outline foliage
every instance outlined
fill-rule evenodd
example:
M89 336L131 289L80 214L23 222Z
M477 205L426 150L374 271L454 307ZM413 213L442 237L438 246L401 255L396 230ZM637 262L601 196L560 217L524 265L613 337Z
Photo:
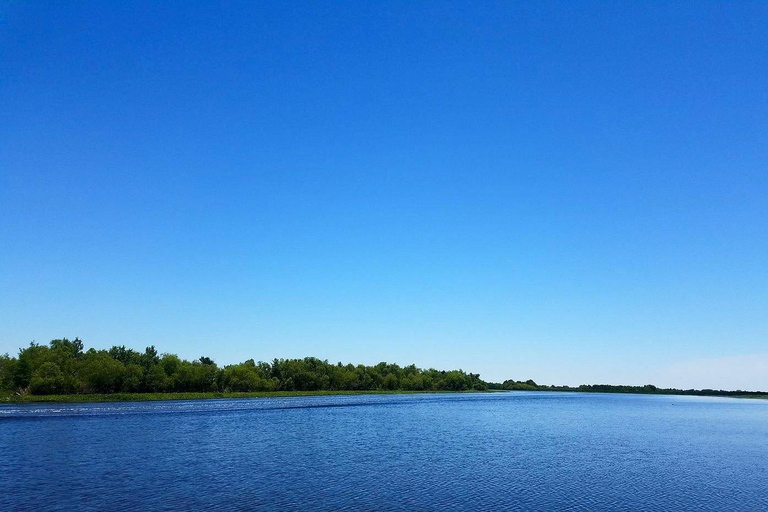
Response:
M659 388L652 386L583 385L578 387L538 385L534 380L523 381L507 380L502 383L486 383L479 375L458 370L419 369L414 365L404 366L383 362L373 366L333 363L313 357L298 359L274 359L271 363L251 360L221 368L210 358L204 356L190 362L172 354L159 354L154 346L147 347L143 353L123 346L114 346L107 350L84 350L83 342L77 338L71 341L64 338L52 340L47 346L34 343L20 350L18 356L0 355L0 389L14 396L81 396L96 393L100 396L117 396L121 393L139 393L148 396L165 396L170 393L186 396L229 396L245 393L274 393L293 394L323 392L452 391L497 390L667 394L747 397L761 397L766 395L760 392Z
M59 366L55 363L50 361L42 363L33 373L30 383L30 388L33 394L54 394L64 392L65 384L64 376Z
M294 393L324 391L463 391L488 389L488 384L480 379L479 375L458 370L446 371L418 368L414 365L404 367L384 362L373 366L332 363L312 357L300 359L275 359L271 363L251 360L221 368L209 357L188 361L171 354L159 355L153 345L142 353L124 346L114 346L107 350L84 349L82 340L53 339L48 346L33 343L19 351L18 359L7 355L0 357L0 388L20 394L47 395L141 393L185 393L189 394L271 392Z
M9 389L13 387L14 380L14 376L18 364L18 360L9 356L7 353L3 355L0 355L0 389Z
M565 386L554 386L540 385L532 380L522 381L517 381L509 379L501 383L489 383L489 389L502 390L529 391L550 391L573 392L602 393L647 394L676 395L711 396L717 396L747 398L766 398L766 393L762 391L745 391L739 390L733 391L706 389L699 390L695 389L659 388L650 384L642 386L610 385L605 384L599 385L581 385L577 387Z

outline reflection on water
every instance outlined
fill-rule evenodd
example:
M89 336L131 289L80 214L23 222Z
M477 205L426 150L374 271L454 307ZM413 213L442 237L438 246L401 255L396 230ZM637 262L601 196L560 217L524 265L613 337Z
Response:
M768 510L768 401L685 397L548 393L493 393L483 394L367 395L225 400L91 404L0 405L0 510L511 510Z

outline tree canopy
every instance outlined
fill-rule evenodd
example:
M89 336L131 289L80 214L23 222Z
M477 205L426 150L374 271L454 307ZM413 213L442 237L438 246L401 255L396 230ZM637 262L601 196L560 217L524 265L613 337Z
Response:
M414 365L404 366L383 362L373 366L333 363L313 357L298 359L275 359L270 362L248 360L242 363L219 367L211 358L204 356L192 361L184 360L173 354L159 354L153 345L141 352L122 346L114 346L107 350L85 349L83 343L78 337L73 340L63 338L52 340L47 346L34 343L20 350L17 359L6 354L0 357L0 388L22 393L39 394L109 393L126 392L208 392L385 390L442 391L486 390L488 386L479 375L458 370L419 369Z

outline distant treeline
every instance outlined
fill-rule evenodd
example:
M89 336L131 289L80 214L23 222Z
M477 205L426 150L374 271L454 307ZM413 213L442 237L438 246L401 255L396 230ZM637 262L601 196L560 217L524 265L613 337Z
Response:
M276 359L271 362L249 360L242 363L220 367L206 356L190 362L172 354L159 354L153 345L140 352L121 346L114 346L108 350L84 349L83 342L77 338L71 341L64 338L52 340L48 346L32 343L19 351L18 357L0 356L0 388L22 394L45 395L50 394L111 393L301 391L352 391L356 390L453 391L486 390L489 386L477 375L460 370L444 371L418 368L413 365L404 367L383 362L373 366L332 363L311 357L300 359Z
M532 380L523 381L507 380L502 383L489 383L481 380L479 375L458 370L445 371L419 368L413 365L403 367L385 362L373 366L333 363L312 357L301 359L275 359L271 362L249 360L242 363L220 367L206 356L190 362L172 354L159 354L153 345L140 352L121 346L114 346L108 350L84 349L83 342L77 338L71 341L64 338L52 340L47 346L33 343L19 351L18 357L0 355L0 389L14 393L35 395L137 393L301 391L370 391L383 390L428 391L513 390L719 396L767 396L763 392L658 388L654 386L582 385L577 387L540 385Z
M693 389L659 388L650 384L642 386L609 385L605 384L597 385L581 385L577 387L565 386L554 386L540 385L532 380L524 381L507 380L500 384L496 383L489 383L489 389L540 391L589 392L596 393L654 394L671 395L716 396L726 397L730 396L749 397L747 396L761 397L766 396L766 392L745 391L739 390L733 391L706 389L697 390Z

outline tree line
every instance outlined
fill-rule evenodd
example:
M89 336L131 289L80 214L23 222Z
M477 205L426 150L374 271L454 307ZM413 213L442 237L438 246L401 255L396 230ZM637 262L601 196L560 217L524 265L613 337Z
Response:
M193 361L184 360L173 354L159 354L153 345L141 352L122 346L114 346L108 350L85 349L80 338L71 339L53 339L47 346L32 342L28 347L19 350L18 357L0 356L0 388L22 394L28 393L37 395L90 393L215 392L383 390L432 391L453 391L486 390L488 386L479 375L458 370L444 371L433 369L421 369L413 365L403 367L385 362L373 366L333 363L313 357L301 359L275 359L271 362L248 360L242 363L220 367L212 360L205 356Z
M676 395L738 397L763 397L767 394L762 391L725 390L705 389L692 389L662 388L649 384L642 386L614 385L604 384L572 386L557 386L539 385L534 380L518 381L509 379L501 383L489 383L489 389L506 390L575 392L598 393L646 394Z
M173 354L159 354L153 345L141 352L122 346L114 346L107 350L85 349L81 339L53 339L47 346L33 343L19 351L18 358L0 354L0 390L24 394L44 395L53 394L195 392L315 391L361 391L384 390L425 391L513 390L718 396L766 396L765 392L660 388L652 385L638 386L609 385L553 386L541 385L532 380L520 381L510 379L500 383L484 382L479 375L458 370L445 371L405 366L383 362L373 366L333 363L313 357L298 359L275 359L271 362L248 360L242 363L220 367L207 356L193 361L184 360Z

